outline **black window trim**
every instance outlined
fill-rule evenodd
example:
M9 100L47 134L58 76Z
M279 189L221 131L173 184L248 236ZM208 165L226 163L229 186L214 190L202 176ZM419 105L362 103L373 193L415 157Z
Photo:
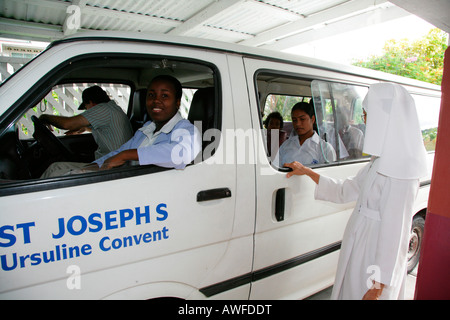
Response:
M148 165L146 166L139 166L127 167L105 171L100 171L89 173L85 173L77 175L50 178L46 179L40 179L22 180L0 184L0 197L35 192L78 186L114 180L122 179L146 174L150 174L174 169L170 168L165 168L152 165Z

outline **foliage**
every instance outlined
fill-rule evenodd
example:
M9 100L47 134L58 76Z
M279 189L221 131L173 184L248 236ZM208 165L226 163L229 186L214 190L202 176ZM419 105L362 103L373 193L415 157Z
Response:
M442 80L444 54L447 47L447 34L439 29L435 28L430 30L430 32L424 37L415 41L410 41L406 39L400 40L390 40L385 43L382 55L378 56L370 56L367 60L353 61L353 65L398 75L435 84L440 85Z
M310 97L285 96L287 95L272 95L272 94L267 97L266 101L265 110L265 116L271 113L276 111L280 113L284 120L291 121L291 110L294 105L298 102L304 101L309 103Z
M431 151L435 150L437 133L437 128L432 128L428 129L422 130L422 134L425 147L427 151Z

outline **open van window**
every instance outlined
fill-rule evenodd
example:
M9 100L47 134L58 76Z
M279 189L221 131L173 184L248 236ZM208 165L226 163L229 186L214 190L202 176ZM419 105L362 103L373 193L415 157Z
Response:
M339 83L320 81L316 80L312 82L313 99L318 120L318 128L320 136L326 141L330 143L336 151L338 161L342 161L360 159L365 157L362 152L363 147L365 126L363 118L362 102L369 89L366 87Z
M217 77L214 66L204 62L190 61L184 58L178 59L139 54L122 54L98 55L92 54L72 58L48 71L47 75L38 83L30 88L26 95L9 109L10 121L4 128L10 128L1 135L0 162L0 178L3 191L10 187L16 188L26 183L26 189L31 191L44 188L39 183L44 171L53 163L60 161L73 161L89 163L95 160L94 153L98 145L90 134L65 135L66 130L57 129L45 133L46 139L54 142L49 149L34 133L40 115L49 114L70 117L82 114L84 110L77 110L82 101L82 92L87 88L98 84L108 95L126 114L132 126L133 133L150 120L146 108L147 85L156 75L167 74L179 80L183 88L183 94L179 110L182 117L187 119L201 130L200 134L211 128L220 129L219 109L217 93L219 92ZM124 165L119 168L101 172L77 174L70 177L60 177L67 186L106 180L166 170L152 165L140 166L135 162ZM14 193L26 191L22 187ZM59 180L52 177L51 181ZM194 103L196 107L191 111ZM61 187L61 180L57 185ZM46 185L51 188L52 183Z
M297 144L290 140L298 138L292 124L291 113L292 107L298 103L303 102L310 105L313 110L312 114L316 119L313 128L317 137L311 139L320 141L316 150L303 151L317 153L316 158L309 159L303 158L299 153L297 161L305 161L305 165L314 166L367 158L361 153L364 139L364 123L362 119L362 102L367 92L367 87L323 81L302 79L284 75L285 76L269 73L258 73L257 78L257 83L261 106L263 106L264 116L268 116L272 112L277 111L282 115L284 122L283 128L278 134L274 131L267 131L265 136L268 156L270 156L273 164L281 168L283 160L282 153L293 153ZM273 134L278 138L279 145L274 145ZM285 143L290 145L281 148ZM273 154L278 151L278 157ZM290 161L295 159L289 156Z
M90 86L99 86L106 91L109 97L113 99L124 112L127 113L130 99L131 86L127 84L111 83L65 83L52 88L50 92L34 107L28 110L24 116L19 120L18 125L19 129L18 131L20 139L32 139L34 128L31 118L34 115L38 117L43 114L51 114L69 117L83 113L85 110L77 110L82 101L82 92ZM65 131L55 127L53 133L59 137L64 136Z

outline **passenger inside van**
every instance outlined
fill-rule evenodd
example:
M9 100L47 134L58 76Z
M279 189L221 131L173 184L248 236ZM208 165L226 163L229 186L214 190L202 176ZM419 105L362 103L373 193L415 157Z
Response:
M279 112L271 112L264 121L264 125L267 131L267 149L269 155L278 153L279 148L287 138L287 133L283 129L284 122L282 116ZM278 140L278 144L272 141L273 139ZM275 138L278 137L278 139Z
M153 121L147 123L135 133L134 137L118 149L99 159L94 162L101 170L105 170L120 166L124 164L128 161L142 165L147 165L152 164L164 167L182 169L194 159L201 149L201 135L198 130L190 121L183 119L179 111L182 94L182 87L180 82L176 78L166 75L154 77L148 88L146 105L148 114Z
M95 152L96 159L116 149L131 138L133 133L129 120L123 110L117 105L115 101L110 99L106 91L99 86L95 85L88 88L83 91L82 96L83 101L77 110L87 110L81 114L70 117L46 114L42 114L39 119L42 123L48 126L54 126L61 129L68 130L65 135L78 134L88 131L92 132L94 139L98 146L98 148Z
M357 159L362 157L362 152L364 140L364 135L362 131L354 126L350 125L348 114L341 108L337 108L337 114L339 135L343 142L348 153L348 159Z
M182 169L194 159L201 149L201 136L197 128L187 120L182 118L179 110L182 94L182 85L176 78L166 75L161 75L154 78L148 87L146 105L148 114L153 121L148 121L143 127L136 131L135 135L118 149L98 159L92 163L80 169L69 169L57 163L53 164L53 171L42 177L49 177L100 170L106 170L121 166L127 163L134 165L157 165L162 167Z
M316 120L313 106L309 103L303 102L299 102L292 107L291 114L293 129L289 138L280 148L278 153L274 160L274 164L280 167L280 164L289 163L293 161L297 161L305 165L311 165L336 161L336 154L331 144L321 139L314 129Z
M322 106L319 97L315 101L315 105L312 99L310 102L315 108L314 109L316 113L316 123L318 123L318 133L321 138L332 146L335 151L339 149L339 159L341 160L349 158L349 154L345 145L340 135L336 133L334 121L332 115L328 115L328 117L331 117L332 121L326 121L323 112ZM336 141L338 141L338 146L336 142Z

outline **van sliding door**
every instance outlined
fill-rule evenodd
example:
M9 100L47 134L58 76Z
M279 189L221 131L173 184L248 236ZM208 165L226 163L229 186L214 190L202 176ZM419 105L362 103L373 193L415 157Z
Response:
M280 168L270 161L274 157L268 155L267 138L269 134L263 126L263 122L272 111L279 111L284 117L283 131L287 131L288 140L282 143L298 141L298 137L292 128L290 113L292 106L299 101L311 105L320 99L329 98L326 83L317 87L321 90L316 94L317 85L313 77L326 76L324 71L316 69L282 63L252 59L244 59L250 96L253 123L261 127L255 142L258 155L256 166L256 217L254 241L255 247L251 299L302 299L333 284L342 235L353 204L337 205L314 200L315 183L306 176L295 176L286 179L286 169ZM336 178L345 178L356 173L363 164L359 163L348 166L338 166L339 162L327 158L325 162L311 165L317 172ZM333 107L326 105L326 110ZM332 130L327 130L327 136Z

